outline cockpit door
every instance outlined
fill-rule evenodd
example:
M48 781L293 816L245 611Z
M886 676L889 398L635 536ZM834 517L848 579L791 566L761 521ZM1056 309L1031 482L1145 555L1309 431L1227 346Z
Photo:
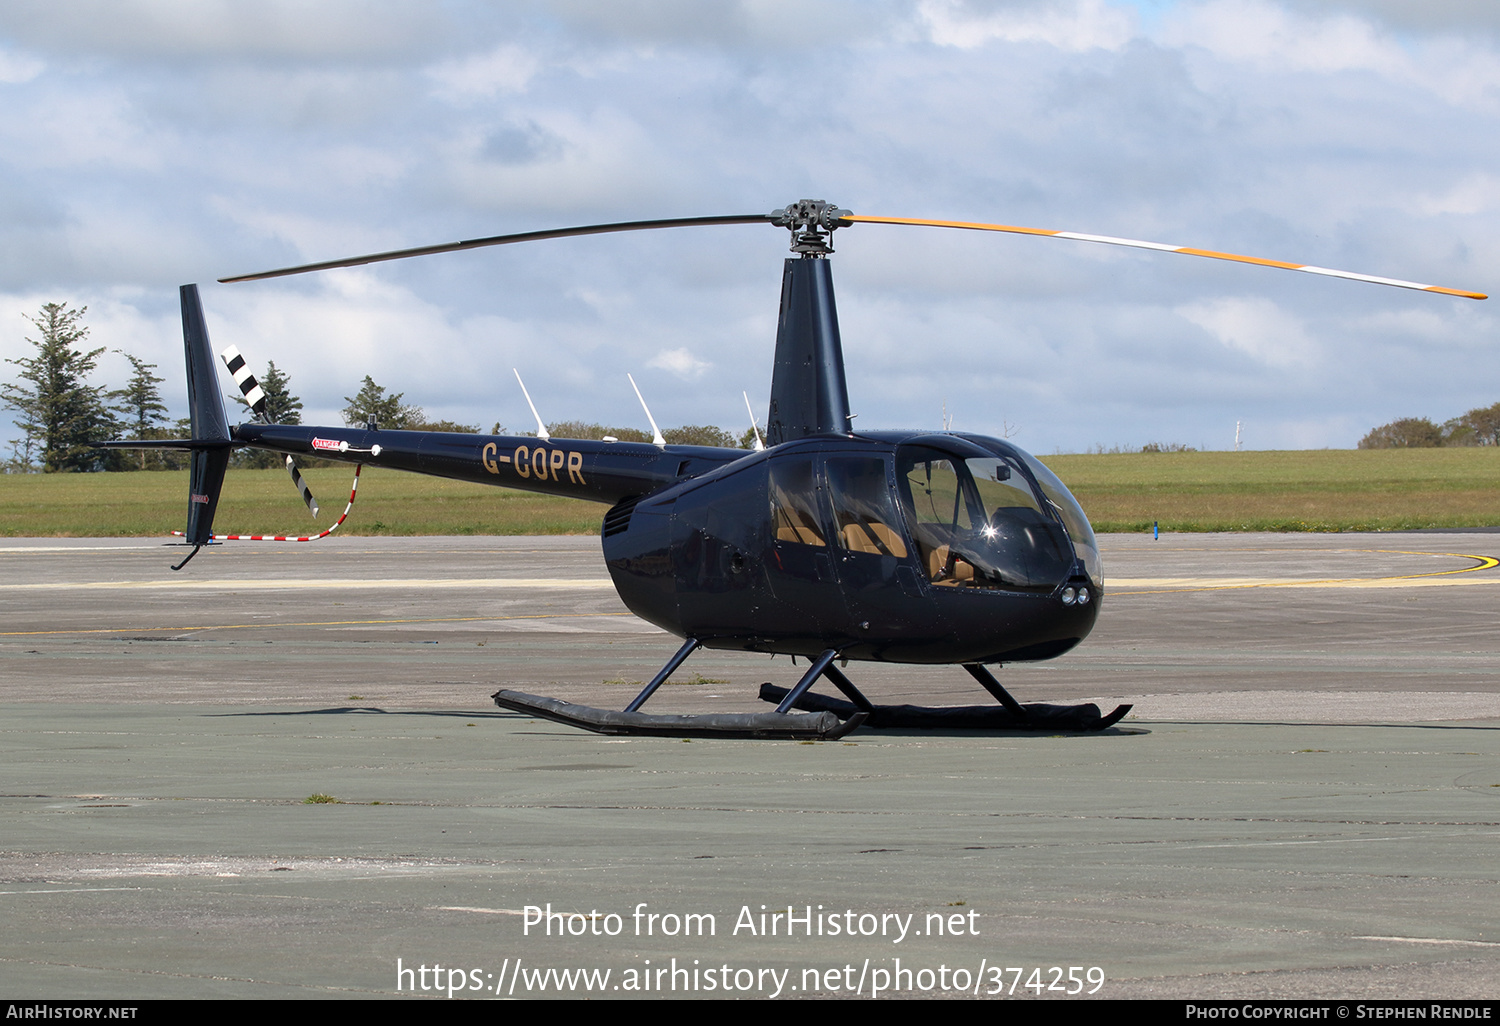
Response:
M907 649L914 642L945 638L948 630L938 615L929 590L920 580L918 566L899 511L890 455L844 454L832 453L824 458L824 476L833 524L832 548L844 603L850 618L850 635L865 642L850 652L864 658L881 658L881 653L896 647Z
M764 627L773 635L834 639L847 627L847 615L839 593L829 541L831 529L817 458L811 454L790 453L769 459L770 536L765 567L774 601L766 611Z

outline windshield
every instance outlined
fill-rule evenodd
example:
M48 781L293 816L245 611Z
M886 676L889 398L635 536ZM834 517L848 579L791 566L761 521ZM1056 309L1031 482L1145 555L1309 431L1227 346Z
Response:
M1074 561L1073 549L1061 520L1050 511L1052 503L1036 491L1018 459L1011 456L963 458L925 446L913 445L898 449L897 476L903 502L922 562L933 584L964 589L991 589L1051 592L1069 577Z
M1097 587L1103 587L1102 564L1096 539L1088 520L1080 505L1059 478L1038 460L1028 454L1018 451L1037 481L1046 497L1061 517L1066 526L1078 556L1083 560L1087 574Z

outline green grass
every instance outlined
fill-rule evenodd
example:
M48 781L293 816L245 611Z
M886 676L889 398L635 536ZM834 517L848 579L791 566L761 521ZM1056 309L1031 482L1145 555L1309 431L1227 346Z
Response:
M1060 455L1043 460L1072 488L1098 531L1148 531L1155 520L1168 531L1325 531L1500 525L1500 447L1440 449ZM454 535L597 534L605 509L603 505L367 467L361 479L358 502L339 535ZM0 475L0 536L160 536L185 524L187 483L185 471L77 475ZM313 534L335 521L346 503L353 471L343 467L319 467L304 472L324 511L316 521L308 517L283 470L229 472L215 525L221 533Z
M1325 531L1490 526L1500 524L1500 447L1444 449L1277 451L1083 455L1059 455L1043 459L1076 494L1097 531L1147 531L1156 520L1164 531Z
M467 535L596 534L607 507L601 504L367 467L361 475L357 503L338 535ZM118 537L163 535L184 527L187 514L187 472L161 472L0 476L0 536ZM285 470L230 470L214 523L218 533L306 535L326 529L344 511L353 477L353 468L323 467L304 470L304 476L323 510L315 521L307 514Z

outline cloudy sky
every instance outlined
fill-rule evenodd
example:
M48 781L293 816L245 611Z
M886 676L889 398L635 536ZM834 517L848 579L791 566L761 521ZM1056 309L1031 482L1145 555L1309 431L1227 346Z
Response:
M596 221L768 211L802 197L823 198L863 214L989 221L1163 241L1489 292L1500 291L1500 10L1491 0L728 0L449 2L166 0L6 1L0 21L0 357L28 355L26 315L48 300L87 306L93 342L159 363L175 415L185 413L176 286L199 281L216 346L236 343L256 368L274 359L315 420L329 423L366 373L437 417L524 430L533 424L510 369L519 367L544 417L645 426L625 373L633 372L660 423L745 427L743 389L764 419L786 233L766 226L695 229L543 242L253 284L214 285L224 275L392 248ZM1401 416L1447 417L1500 400L1499 306L1286 272L1055 240L861 224L837 234L834 268L853 406L863 427L940 427L945 405L956 429L1007 435L1038 454L1159 441L1230 449L1240 420L1247 448L1352 447L1368 428ZM123 381L124 359L111 356L100 378Z

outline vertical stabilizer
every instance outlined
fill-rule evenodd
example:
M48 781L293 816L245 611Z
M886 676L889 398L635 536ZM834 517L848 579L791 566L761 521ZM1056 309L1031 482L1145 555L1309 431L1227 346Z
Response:
M817 434L849 434L851 427L848 395L829 260L821 257L788 258L785 263L766 442L773 445Z
M227 441L229 437L226 414L218 384L216 365L196 284L180 286L180 298L185 350L192 439L196 441Z
M196 284L181 285L180 295L186 362L192 441L210 444L192 448L190 470L190 498L185 536L188 544L200 546L211 541L213 521L231 451L227 418L220 391L214 357Z

